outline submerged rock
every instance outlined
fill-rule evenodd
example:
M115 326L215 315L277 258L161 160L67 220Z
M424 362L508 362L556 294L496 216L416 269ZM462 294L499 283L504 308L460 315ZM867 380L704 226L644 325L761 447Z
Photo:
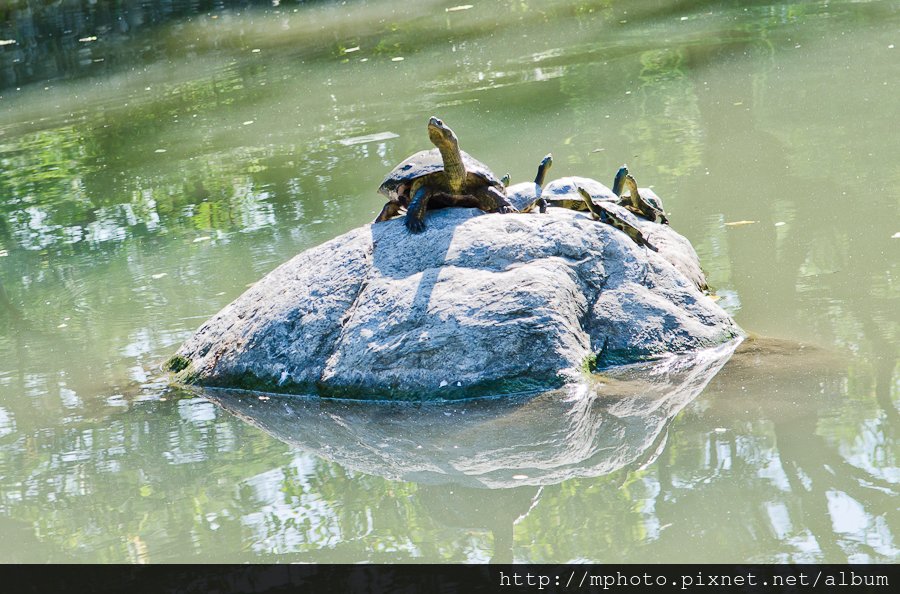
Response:
M359 228L302 253L277 268L200 327L167 364L180 383L298 393L312 391L325 395L419 397L429 394L447 397L473 395L476 391L509 392L558 386L569 371L637 361L709 347L743 334L733 320L699 289L706 285L696 254L688 241L667 226L643 221L640 229L658 252L638 246L619 230L592 220L588 214L553 208L546 214L486 215L474 209L452 208L429 213L426 233L410 235L400 219Z

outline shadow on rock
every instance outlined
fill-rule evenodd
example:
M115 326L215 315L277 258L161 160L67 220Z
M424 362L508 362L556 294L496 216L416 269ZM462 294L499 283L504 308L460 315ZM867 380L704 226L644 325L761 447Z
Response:
M285 442L355 470L388 478L434 485L447 483L492 489L553 484L575 477L592 477L610 473L632 463L646 463L655 458L664 443L666 428L675 415L698 395L734 352L740 340L711 349L645 364L622 367L596 379L532 397L509 397L435 403L390 403L279 396L264 397L257 393L217 389L194 389L228 411Z

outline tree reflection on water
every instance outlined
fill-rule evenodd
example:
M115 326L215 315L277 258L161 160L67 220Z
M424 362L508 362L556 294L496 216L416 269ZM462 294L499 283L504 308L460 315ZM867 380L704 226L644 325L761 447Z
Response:
M298 2L19 0L0 4L0 502L0 558L13 561L532 561L894 561L897 557L897 311L896 166L895 101L897 16L889 3L676 3L648 0L624 4L609 0L483 3L468 11L445 13L446 2L383 0L351 4ZM514 478L552 475L559 459L525 470L500 467L440 481L398 471L418 459L370 440L356 454L347 439L308 450L310 437L281 441L194 395L166 388L158 366L201 322L290 255L372 220L384 202L374 191L387 169L428 143L421 126L433 112L453 122L468 151L519 180L532 175L535 161L552 149L558 173L607 179L623 161L663 196L674 227L694 243L723 304L747 330L828 345L839 354L762 340L747 342L695 400L629 427L601 397L584 408L569 442L563 403L546 398L511 404L536 453L583 451L555 481ZM632 447L601 449L602 427L621 429ZM540 423L545 416L558 437L542 449ZM385 132L391 138L351 145L339 141ZM257 417L285 403L274 398L253 408ZM390 426L387 418L374 418L369 429ZM723 223L744 219L760 222L729 228ZM507 460L499 447L485 463ZM463 444L479 431L454 435ZM364 432L365 414L352 420Z

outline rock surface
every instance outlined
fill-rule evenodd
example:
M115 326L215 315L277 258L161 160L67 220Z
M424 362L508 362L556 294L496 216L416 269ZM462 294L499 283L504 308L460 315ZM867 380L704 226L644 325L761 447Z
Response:
M731 318L698 288L706 283L696 255L688 241L667 226L642 221L641 229L658 253L638 246L622 232L592 220L588 214L553 208L545 214L488 215L473 209L451 208L428 213L426 232L410 235L399 219L359 228L304 252L274 270L200 327L167 364L179 383L327 395L411 397L473 395L481 391L508 392L559 386L567 373L593 366L635 362L675 352L686 352L719 344L743 334Z

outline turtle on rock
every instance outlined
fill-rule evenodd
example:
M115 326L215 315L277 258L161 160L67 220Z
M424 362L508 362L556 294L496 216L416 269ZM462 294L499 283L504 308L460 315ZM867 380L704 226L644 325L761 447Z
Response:
M619 203L630 211L638 215L651 221L655 221L658 219L661 224L669 224L663 208L661 199L651 189L647 188L638 189L637 184L634 177L627 172L627 168L624 165L619 171L625 170L624 180L624 184L628 189L630 193L621 196Z
M585 187L578 186L577 189L593 218L622 231L631 238L634 242L640 246L645 246L654 251L658 251L658 249L648 242L641 231L637 226L635 221L628 220L633 216L627 212L618 213L614 210L618 205L599 203L594 201L590 193Z
M547 173L552 166L552 154L547 154L540 162L535 178L533 182L521 182L507 188L507 195L509 200L513 206L523 213L532 212L536 206L542 214L545 212L548 205L547 201L542 197L543 192L542 190Z
M478 208L486 212L508 213L516 211L505 196L505 187L487 166L460 149L457 136L443 121L431 116L428 125L429 138L436 148L415 153L396 166L383 181L378 191L389 198L375 222L385 221L399 214L406 207L405 225L411 233L420 233L425 230L425 217L427 210L452 206Z
M544 187L542 196L549 206L579 211L589 211L587 206L580 195L579 188L586 189L594 202L619 202L625 176L628 172L624 166L617 172L611 189L595 179L576 176L564 177L550 182Z

